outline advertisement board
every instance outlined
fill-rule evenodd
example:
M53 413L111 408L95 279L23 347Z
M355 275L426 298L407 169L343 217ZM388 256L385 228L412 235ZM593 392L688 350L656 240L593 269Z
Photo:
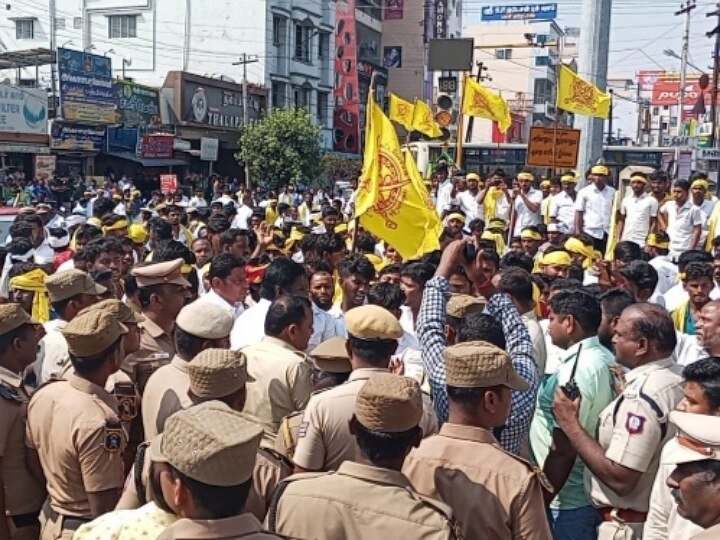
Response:
M577 164L581 130L569 129L558 129L539 127L532 127L530 131L530 138L528 143L527 160L527 165L538 167L563 168L575 168Z
M104 56L96 55L64 48L57 48L57 61L60 91L60 102L63 119L70 120L103 123L116 123L115 100L113 90L111 58Z
M51 126L50 145L52 149L78 151L104 151L106 147L106 126L90 126L60 121L54 121Z
M384 20L402 20L404 16L404 0L386 0L385 4L384 13Z
M557 17L557 4L553 3L551 4L535 4L486 6L482 8L481 18L482 22L495 21L526 20L555 20Z
M213 127L234 130L243 125L243 110L242 87L238 85L229 85L225 82L223 87L213 86L211 79L207 79L207 84L186 79L183 83L182 114L182 120L192 124L208 125ZM259 96L251 95L249 99L248 115L249 123L253 124L260 120L262 110L266 106ZM237 87L232 90L226 86Z
M213 162L218 160L219 144L219 140L215 138L202 137L200 147L200 159L204 161L213 161Z
M137 127L144 128L160 124L159 90L127 81L115 81L112 86L115 100L117 116L117 122L127 127Z
M164 193L176 192L178 185L177 174L161 174L160 177L161 191Z
M0 132L7 133L13 133L47 135L48 101L45 89L21 88L7 84L0 84Z
M34 155L34 162L35 178L45 180L51 178L55 173L57 161L57 156L53 155Z
M679 81L667 80L657 80L654 84L652 90L651 105L656 106L677 106L679 101L680 87ZM686 82L683 105L689 107L693 107L698 101L701 91L697 80ZM709 106L712 100L710 91L705 91L703 96L706 106ZM718 103L720 103L720 94L718 97Z
M147 134L142 136L141 150L140 154L142 158L173 158L174 142L174 135L158 134Z

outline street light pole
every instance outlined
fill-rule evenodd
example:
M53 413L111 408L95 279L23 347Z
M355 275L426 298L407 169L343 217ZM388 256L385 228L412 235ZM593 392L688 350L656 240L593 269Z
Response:
M682 132L682 121L685 93L686 78L687 72L689 45L691 12L697 7L694 0L687 0L685 4L681 6L681 9L675 13L676 16L685 14L683 42L681 54L680 83L678 106L678 114L676 130L676 135L680 136ZM679 153L676 148L676 154ZM676 161L678 156L676 155Z

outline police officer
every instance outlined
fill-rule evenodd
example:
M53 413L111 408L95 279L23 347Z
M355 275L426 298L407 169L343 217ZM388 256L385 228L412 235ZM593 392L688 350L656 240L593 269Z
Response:
M189 289L191 285L181 274L183 259L177 259L173 261L136 266L130 272L135 279L138 287L137 297L146 320L139 324L140 336L140 346L139 350L126 356L122 368L139 386L141 394L149 374L144 371L146 367L151 371L159 364L169 363L175 353L175 349L172 337L176 319L185 302L190 298Z
M366 381L375 373L387 373L390 359L397 347L397 341L404 333L397 319L388 311L378 306L366 305L348 311L345 320L348 335L347 346L353 370L347 382L339 386L311 396L305 411L293 457L296 472L336 470L343 461L355 459L359 454L356 440L349 431L348 423L353 414L358 393ZM437 430L437 424L432 407L425 407L420 425L426 435Z
M540 480L530 464L503 449L493 435L492 430L504 424L509 414L512 390L525 391L529 384L514 371L509 355L499 348L484 342L466 342L448 347L443 353L446 362L449 405L449 418L438 435L425 439L409 455L404 462L403 471L420 493L442 501L451 507L467 539L493 538L498 539L520 538L545 540L551 536L546 516Z
M31 319L18 303L0 305L0 493L5 493L0 499L0 513L5 519L0 520L0 537L15 540L26 540L37 539L40 532L39 513L46 496L44 481L32 472L26 463L25 439L26 409L29 397L22 383L22 372L34 361L38 343L37 332L37 322Z
M344 461L335 473L312 476L297 475L286 480L278 487L267 520L268 529L293 538L351 538L355 540L386 538L399 538L428 539L455 538L455 529L450 508L444 504L419 495L408 480L400 471L403 461L412 447L420 442L422 432L418 425L423 415L423 404L419 384L413 379L387 373L375 373L365 382L357 396L355 411L351 418L351 430L361 451L358 461Z
M29 450L40 463L46 479L49 496L49 510L42 534L43 539L71 538L74 531L83 523L114 508L120 494L124 481L122 454L126 444L126 437L119 418L116 398L104 389L108 377L118 370L124 355L121 341L128 329L112 314L106 311L90 310L76 316L62 331L67 341L74 372L64 379L48 383L35 393L28 406L27 439Z
M581 427L577 419L579 400L571 401L559 387L556 392L553 409L558 424L586 466L586 482L591 500L597 509L602 520L598 531L599 539L638 539L642 537L643 525L647 516L650 494L659 463L659 457L663 445L675 432L668 422L668 416L683 397L681 370L671 357L676 345L676 335L671 318L662 307L652 304L637 304L628 307L622 313L615 329L613 344L617 361L630 370L625 377L626 385L621 394L603 410L600 416L597 441Z

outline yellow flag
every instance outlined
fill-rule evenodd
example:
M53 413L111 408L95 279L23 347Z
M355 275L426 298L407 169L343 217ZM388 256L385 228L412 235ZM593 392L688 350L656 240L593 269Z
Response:
M556 107L577 114L602 118L608 118L611 101L610 95L601 91L593 84L580 77L566 66L561 64L559 74Z
M443 134L441 128L435 120L431 109L422 99L415 102L414 115L412 125L412 129L422 133L429 137L439 137Z
M401 125L408 131L412 131L415 108L413 104L391 93L389 100L389 114L390 120L397 122Z
M403 156L394 127L374 100L373 92L369 92L368 100L363 168L357 193L355 216L364 228L393 247L406 259L414 259L430 251L439 249L439 230L436 224L439 220L416 168L409 172L407 159Z
M462 113L471 116L480 117L490 119L496 122L501 133L505 133L512 123L512 119L510 115L507 103L500 95L493 93L480 83L469 77L466 78L463 93L463 100Z

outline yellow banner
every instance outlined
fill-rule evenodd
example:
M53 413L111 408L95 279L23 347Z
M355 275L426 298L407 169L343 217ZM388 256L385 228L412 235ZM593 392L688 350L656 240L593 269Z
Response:
M415 102L414 112L414 116L412 125L412 129L422 133L429 137L439 137L443 134L441 128L435 120L431 109L422 99Z
M410 102L391 93L389 99L389 116L391 120L400 124L408 131L413 131L413 122L415 110L415 106Z
M371 91L368 98L364 160L356 201L356 216L364 228L393 247L406 259L414 259L439 248L439 219L416 167L408 170L408 158L403 156L394 127L377 104Z
M565 65L561 64L558 80L558 86L556 106L561 109L577 114L602 118L608 118L611 101L610 95L599 90L596 86L577 75Z
M511 125L512 121L507 103L500 95L493 93L480 83L469 77L466 78L463 93L463 102L462 113L470 116L486 118L497 122L500 132L505 133Z

